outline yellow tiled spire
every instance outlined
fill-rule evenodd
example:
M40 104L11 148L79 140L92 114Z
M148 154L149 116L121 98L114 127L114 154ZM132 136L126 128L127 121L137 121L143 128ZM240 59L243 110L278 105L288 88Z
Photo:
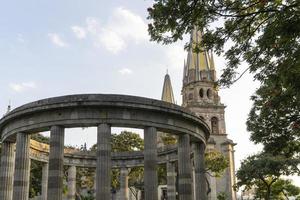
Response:
M205 49L198 52L195 52L196 46L197 48L203 39L203 33L195 27L193 31L192 29L190 43L190 48L188 52L186 64L185 62L184 67L184 72L183 83L186 84L197 81L216 81L215 72L215 67L214 60L212 52L211 53L206 50Z
M191 47L189 50L187 63L188 67L188 69L196 69L200 71L205 70L211 70L210 61L209 55L207 51L195 52L194 51L196 44L199 44L202 40L202 32L196 29L195 28L192 32L190 41Z
M168 71L166 75L165 75L162 94L161 100L164 101L171 103L175 103L172 87L170 77L168 73Z

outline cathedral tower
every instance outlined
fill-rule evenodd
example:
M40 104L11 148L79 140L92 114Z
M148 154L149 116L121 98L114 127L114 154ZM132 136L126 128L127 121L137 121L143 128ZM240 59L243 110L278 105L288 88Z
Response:
M211 136L208 143L207 151L216 149L229 159L229 166L225 171L222 177L218 178L210 177L210 183L211 187L210 200L216 200L219 193L223 193L227 194L230 200L236 200L236 194L232 187L235 183L234 152L233 148L235 144L229 139L227 137L224 114L225 106L221 103L216 82L216 74L213 54L203 49L200 51L195 52L196 44L202 41L202 32L198 30L194 29L191 34L190 45L186 62L184 62L183 87L182 88L183 107L186 107L198 116L205 120L211 129Z

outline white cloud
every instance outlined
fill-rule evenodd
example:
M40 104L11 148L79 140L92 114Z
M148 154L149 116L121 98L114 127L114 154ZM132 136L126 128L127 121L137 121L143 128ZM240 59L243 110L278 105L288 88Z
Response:
M131 69L127 68L123 68L117 72L121 73L120 74L124 75L128 75L133 73L133 71Z
M15 91L16 92L21 92L29 89L33 89L37 87L36 86L35 82L25 82L21 83L12 83L9 85L11 89Z
M147 29L147 25L143 20L143 18L127 9L120 7L116 9L115 9L111 18L107 26L110 29L117 33L121 37L125 40L130 39L138 43L149 39Z
M97 34L96 35L100 32L101 28L100 30L100 25L97 20L98 19L96 19L92 17L88 17L86 20L86 22L87 28L86 26L87 31L93 34Z
M109 51L115 54L117 53L126 47L126 43L123 39L123 38L119 36L119 35L114 32L110 30L103 30L101 35L99 35L99 41L102 45L103 46Z
M133 43L138 44L145 41L149 40L147 29L147 25L143 19L143 18L127 9L120 7L113 10L113 12L111 16L106 23L101 23L95 18L89 16L86 20L86 26L80 28L80 32L85 33L91 37L93 41L95 46L99 47L103 47L107 50L115 54L116 54L125 49L129 43ZM80 27L78 26L72 26L75 27ZM74 33L74 29L72 28L72 29ZM79 29L76 31L79 32Z
M21 43L25 43L25 40L23 34L19 33L18 35L17 33L17 41Z
M179 70L183 69L184 59L186 59L187 52L184 49L184 47L183 42L182 42L167 46L166 50L165 51L167 62L168 68L172 68L178 70Z
M67 45L57 33L49 33L48 36L52 43L57 46L60 47L66 47Z
M84 28L79 26L72 26L71 28L73 32L78 39L82 39L86 38L86 32Z

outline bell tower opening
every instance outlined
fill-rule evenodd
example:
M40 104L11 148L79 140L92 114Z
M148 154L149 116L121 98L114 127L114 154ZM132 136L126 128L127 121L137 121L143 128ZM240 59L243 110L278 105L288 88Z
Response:
M219 134L219 121L217 117L212 117L211 120L211 128L212 134Z

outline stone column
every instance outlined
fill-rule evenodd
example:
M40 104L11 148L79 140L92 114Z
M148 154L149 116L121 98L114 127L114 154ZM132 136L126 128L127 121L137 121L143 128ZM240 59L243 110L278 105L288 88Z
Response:
M62 200L63 192L63 181L64 175L63 171L64 149L64 128L60 126L52 126L50 132L51 130L50 137L50 144L49 163L49 167L48 188L48 199L51 200Z
M15 167L14 177L13 196L13 200L28 200L29 196L29 192L30 164L29 150L30 144L30 135L28 134L22 133L18 133L17 136L16 150Z
M169 161L167 163L167 194L168 200L176 200L176 176L175 167L175 163L173 163Z
M76 166L70 166L68 170L68 200L75 200L76 188Z
M195 168L193 164L193 162L191 163L192 165L192 198L193 200L197 200L195 192L196 188L195 181Z
M127 168L126 167L122 167L120 170L120 194L121 200L128 200L129 196L128 185L128 174L129 172Z
M42 200L47 200L47 196L48 184L48 171L49 167L48 163L44 163L43 167L42 168L42 187L41 185L42 189L41 192Z
M179 136L178 145L178 188L179 200L191 200L192 198L192 172L190 156L190 135L187 134Z
M196 199L199 200L207 200L207 188L205 170L205 144L200 142L196 142L194 146L194 154L195 174L195 186L196 190L195 191Z
M15 144L10 142L3 142L1 146L1 155L0 174L0 199L8 200L12 200L13 190L13 181L15 162L15 151L14 153L15 148Z
M157 200L158 198L158 187L157 166L157 132L156 128L152 127L146 127L144 131L144 182L145 200Z
M110 200L111 198L111 126L107 124L101 124L98 126L97 141L97 152L96 185L96 200Z

